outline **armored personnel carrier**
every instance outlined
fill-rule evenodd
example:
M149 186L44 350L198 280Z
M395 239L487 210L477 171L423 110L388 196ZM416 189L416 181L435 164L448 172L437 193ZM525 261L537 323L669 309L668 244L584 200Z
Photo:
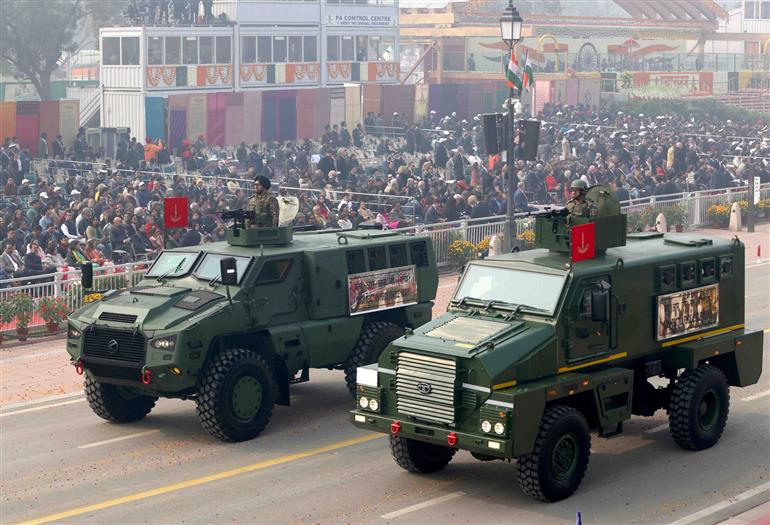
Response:
M162 251L137 287L121 291L107 291L102 298L74 312L69 318L66 349L78 371L85 374L86 400L97 415L112 422L131 422L147 416L159 397L194 399L201 424L213 436L229 442L255 438L266 427L275 404L289 405L289 385L309 380L310 368L343 368L349 388L354 391L357 367L374 362L389 342L429 321L438 281L433 248L429 238L373 230L294 233L290 227L252 229L243 224L248 212L234 213L235 221L226 242ZM88 269L84 270L84 288L91 287Z
M711 239L697 234L626 233L626 221L614 196L606 187L594 187L587 192L597 216L588 218L550 212L536 218L536 250L472 261L465 269L446 313L393 342L381 355L378 363L359 368L357 406L350 417L358 428L390 434L390 448L397 464L412 473L429 473L444 469L458 450L467 450L480 461L515 459L520 489L538 500L553 502L573 495L588 468L592 430L605 439L620 434L631 415L652 416L658 409L667 409L672 438L682 449L699 450L716 445L725 427L729 405L729 388L756 384L762 369L762 331L747 330L744 315L744 245L738 240Z

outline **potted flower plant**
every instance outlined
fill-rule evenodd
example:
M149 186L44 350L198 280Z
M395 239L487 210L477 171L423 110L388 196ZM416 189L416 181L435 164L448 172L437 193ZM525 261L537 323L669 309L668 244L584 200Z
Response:
M535 233L533 229L529 228L530 229L525 229L522 233L517 235L513 242L512 251L523 251L531 249L534 247L535 239Z
M707 215L712 224L716 228L720 228L724 227L728 224L730 215L730 206L719 204L713 204L707 210Z
M56 297L46 297L39 300L38 307L39 305L40 316L44 319L48 333L54 333L58 331L59 325L67 316L69 312L69 309L66 303L62 298Z
M0 325L6 325L14 320L14 313L10 305L7 302L3 301L0 304ZM2 342L2 333L0 330L0 345Z
M477 251L475 245L469 241L460 239L458 239L453 241L449 246L448 253L452 265L459 269L465 266L465 264L476 256Z
M674 205L664 208L663 211L665 217L669 228L673 227L677 233L684 231L685 220L686 218L686 211L684 207L675 203Z
M28 327L32 317L34 304L30 295L26 293L16 293L11 299L10 304L15 317L16 327L16 331L19 341L27 341Z

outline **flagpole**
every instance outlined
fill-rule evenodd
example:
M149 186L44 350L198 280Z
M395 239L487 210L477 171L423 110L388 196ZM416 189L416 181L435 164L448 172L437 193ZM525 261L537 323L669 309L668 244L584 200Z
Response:
M513 144L515 128L514 123L514 104L515 90L514 83L510 81L509 86L508 111L508 131L506 145L506 165L508 170L507 177L507 195L506 218L506 232L505 239L506 245L505 252L508 253L513 249L514 229L515 225L514 194L515 190L514 157L514 151ZM515 44L511 49L511 59L513 62L515 55Z

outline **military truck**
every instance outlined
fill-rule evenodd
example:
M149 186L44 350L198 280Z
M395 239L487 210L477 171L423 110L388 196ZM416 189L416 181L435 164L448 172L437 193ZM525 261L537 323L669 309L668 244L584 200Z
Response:
M343 369L350 391L355 389L357 367L374 362L389 342L430 320L438 280L432 243L428 237L372 230L294 233L290 227L250 229L237 222L228 231L228 241L162 251L136 287L121 291L109 291L96 301L77 310L69 317L66 348L78 372L85 373L85 394L92 409L100 418L119 423L139 420L149 413L159 397L195 400L201 425L212 435L228 442L255 438L268 424L274 404L289 405L289 385L309 380L310 368Z
M597 207L596 217L584 218L553 211L536 218L536 250L472 261L462 274L446 314L408 332L382 353L378 363L358 369L357 408L350 415L358 428L390 434L390 449L397 464L409 472L426 474L444 469L458 450L467 450L480 461L516 459L516 474L523 493L549 503L570 497L580 485L589 463L592 430L605 439L619 435L631 415L652 416L658 409L667 409L671 437L686 450L706 450L720 440L729 412L729 387L755 385L762 370L762 331L746 330L744 314L744 245L738 240L709 239L698 234L626 233L626 221L613 194L605 187L590 188L588 197Z

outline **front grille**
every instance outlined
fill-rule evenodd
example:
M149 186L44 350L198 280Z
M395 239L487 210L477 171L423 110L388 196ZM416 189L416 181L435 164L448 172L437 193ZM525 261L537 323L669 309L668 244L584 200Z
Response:
M143 363L145 359L145 335L138 331L120 330L98 327L84 330L84 356L130 363Z
M398 356L396 379L397 409L402 414L413 416L420 419L443 423L455 423L455 392L456 362L451 359L438 358L407 352L400 352Z
M124 314L116 312L103 312L100 316L98 320L115 322L122 323L132 324L136 321L137 317L136 315Z

